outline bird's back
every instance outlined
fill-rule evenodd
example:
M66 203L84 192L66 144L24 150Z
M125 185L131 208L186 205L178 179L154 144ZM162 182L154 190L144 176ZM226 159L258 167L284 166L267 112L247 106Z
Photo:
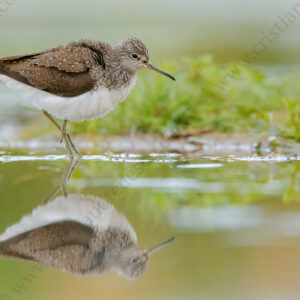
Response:
M105 66L105 57L106 53L110 47L108 44L100 42L87 40L82 40L77 42L71 42L65 46L61 46L48 50L37 53L1 58L0 61L0 72L1 74L21 83L46 92L57 96L66 97L71 97L78 96L92 90L94 85L93 79L90 77L89 70L100 65L104 70Z

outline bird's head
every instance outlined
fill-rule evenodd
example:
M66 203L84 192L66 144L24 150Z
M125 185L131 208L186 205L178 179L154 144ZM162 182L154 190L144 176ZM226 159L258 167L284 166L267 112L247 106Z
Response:
M136 279L143 274L146 269L148 264L149 258L152 254L158 251L166 246L175 239L173 236L172 238L157 245L148 249L144 250L137 249L136 247L129 248L123 251L121 257L119 257L120 260L117 266L115 266L116 271L122 276L128 279L132 280Z
M145 69L146 68L151 69L164 75L168 77L173 80L176 80L173 76L150 63L149 59L149 55L147 47L137 38L131 37L119 43L115 48L115 49L121 57L122 63L125 67L135 73L136 72L141 69Z

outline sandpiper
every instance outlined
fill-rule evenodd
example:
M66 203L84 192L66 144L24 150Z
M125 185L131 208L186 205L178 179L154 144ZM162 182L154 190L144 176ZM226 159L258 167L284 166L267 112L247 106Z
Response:
M150 256L154 253L168 245L173 241L174 237L155 246L147 249L139 249L136 233L124 215L120 214L112 205L103 199L91 195L75 194L60 196L49 202L34 209L32 213L23 217L19 222L9 227L0 237L0 256L8 256L14 258L20 258L40 263L83 276L104 274L113 269L121 276L131 280L136 279L143 274L147 267Z
M121 42L114 47L102 41L86 40L74 41L62 46L36 53L2 58L0 60L0 79L4 81L8 87L19 92L24 99L24 104L42 111L61 132L62 138L71 157L81 157L66 129L67 121L77 122L85 120L90 120L103 117L115 108L117 104L125 99L136 82L138 70L147 68L159 72L175 81L174 77L150 63L148 51L145 45L138 38L132 37ZM52 116L63 120L62 127Z

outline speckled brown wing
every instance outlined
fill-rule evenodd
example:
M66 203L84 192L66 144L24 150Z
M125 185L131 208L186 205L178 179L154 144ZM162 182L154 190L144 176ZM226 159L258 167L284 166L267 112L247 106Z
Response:
M72 42L64 46L60 46L56 48L37 53L20 56L8 57L0 59L0 73L8 76L23 83L58 96L67 97L75 97L93 89L94 83L89 74L89 70L100 65L105 70L105 56L106 52L110 47L108 44L96 41L84 40L76 42Z
M93 232L92 228L76 222L68 221L64 221L41 227L19 235L8 240L0 243L0 254L12 257L36 261L48 265L72 272L83 274L93 270L97 265L101 264L105 250L102 247L99 252L93 250L89 248L89 242L93 236Z

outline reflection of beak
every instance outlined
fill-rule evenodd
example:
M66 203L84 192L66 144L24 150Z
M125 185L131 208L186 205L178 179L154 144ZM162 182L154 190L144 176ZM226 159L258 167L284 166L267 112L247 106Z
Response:
M173 76L166 72L151 64L152 63L147 63L146 65L148 68L160 73L166 76L175 81L175 78Z
M157 245L146 250L146 252L149 256L150 255L160 250L165 247L175 239L175 237L172 237L172 238Z

